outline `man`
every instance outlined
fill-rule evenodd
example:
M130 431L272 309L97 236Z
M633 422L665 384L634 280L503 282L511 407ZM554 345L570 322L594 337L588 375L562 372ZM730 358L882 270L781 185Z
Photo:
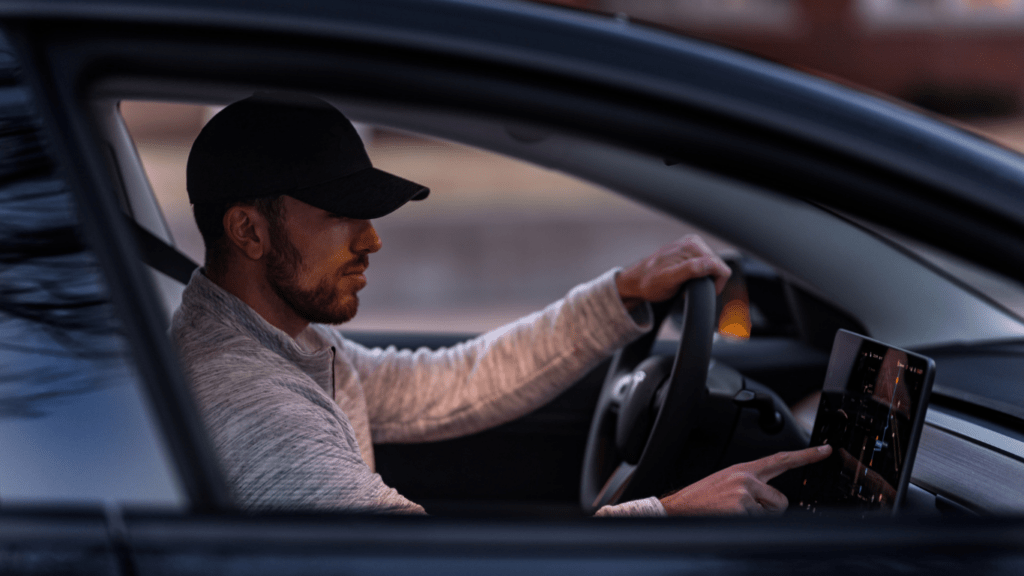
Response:
M355 316L369 256L382 247L371 221L429 193L424 187L373 168L351 123L333 107L312 97L261 93L226 107L207 124L192 147L187 168L187 187L207 249L206 268L193 274L171 328L232 493L242 507L253 509L313 508L357 511L423 513L423 509L387 486L374 471L373 442L433 441L473 433L516 418L544 404L614 351L650 329L649 303L667 300L690 278L712 275L720 292L730 273L728 267L695 236L671 244L626 270L614 270L571 291L565 298L520 321L444 351L370 350L347 340L325 324L340 324ZM729 468L661 500L653 498L603 508L598 515L643 515L777 511L786 508L786 498L764 482L781 471L822 459L827 454L811 448Z

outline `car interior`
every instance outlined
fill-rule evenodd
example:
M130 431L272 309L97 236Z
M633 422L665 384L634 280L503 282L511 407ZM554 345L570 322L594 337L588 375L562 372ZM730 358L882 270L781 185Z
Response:
M580 178L720 238L736 249L727 258L735 273L726 291L749 303L750 336L742 340L716 334L700 413L686 441L653 480L620 493L622 500L665 493L730 464L806 445L835 333L841 328L935 358L937 374L904 513L984 514L1024 511L1024 439L1018 423L1024 416L1014 382L1024 364L1024 321L1019 314L923 255L894 231L831 208L688 165L685 158L673 158L554 125L477 111L374 100L338 92L320 92L353 121L472 147ZM548 405L526 417L468 437L423 445L375 445L379 472L386 482L436 515L577 517L590 510L580 504L581 476L591 423L611 362L605 362ZM223 105L253 93L254 85L189 83L125 77L107 80L92 88L90 109L119 187L116 191L125 214L135 225L137 242L168 321L196 262L178 250L118 105L125 100L151 100ZM450 345L474 334L448 331L351 331L341 328L345 336L368 346L437 347ZM676 306L649 354L673 358L684 313ZM741 403L735 399L741 390L757 391L760 403ZM781 424L765 425L764 412L780 417ZM721 297L715 306L716 324L726 304Z

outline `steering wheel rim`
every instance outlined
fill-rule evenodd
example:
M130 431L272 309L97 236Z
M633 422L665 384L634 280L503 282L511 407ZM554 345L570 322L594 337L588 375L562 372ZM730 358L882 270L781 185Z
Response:
M678 451L692 430L701 393L706 383L715 323L716 299L713 279L706 277L691 280L684 284L675 298L654 306L653 328L650 332L616 352L604 382L588 435L581 478L580 501L584 511L590 515L603 506L617 503L626 491L642 493L647 485L654 491L655 477ZM662 322L680 301L682 306L682 327L679 345L673 358L650 357L650 353Z

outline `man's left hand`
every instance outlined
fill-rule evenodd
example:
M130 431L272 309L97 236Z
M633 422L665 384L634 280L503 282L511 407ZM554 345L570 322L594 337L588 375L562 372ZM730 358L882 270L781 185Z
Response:
M720 294L732 272L721 258L717 256L699 236L688 235L673 243L664 246L651 255L620 272L616 280L620 296L629 310L644 302L662 302L676 295L681 285L690 279L708 276L713 276L717 292Z

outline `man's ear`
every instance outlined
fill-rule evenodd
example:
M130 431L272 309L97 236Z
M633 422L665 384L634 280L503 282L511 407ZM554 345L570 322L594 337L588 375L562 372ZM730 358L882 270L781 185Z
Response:
M266 218L259 212L255 206L237 205L229 208L223 218L223 225L228 242L237 248L247 257L252 260L258 260L270 251L269 234L269 227Z

